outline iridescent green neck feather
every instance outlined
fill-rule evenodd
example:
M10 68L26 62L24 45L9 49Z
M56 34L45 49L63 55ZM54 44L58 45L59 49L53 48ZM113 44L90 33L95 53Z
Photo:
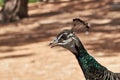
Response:
M92 75L92 72L95 77L95 73L99 73L99 71L102 75L101 71L102 72L107 69L100 64L91 56L89 54L85 49L82 44L81 44L83 48L76 46L75 46L77 51L77 55L75 55L77 59L79 64L80 64L80 68L81 67L86 78L87 78L86 74L87 75L91 76L90 75L92 76L91 73ZM74 54L76 54L75 52Z

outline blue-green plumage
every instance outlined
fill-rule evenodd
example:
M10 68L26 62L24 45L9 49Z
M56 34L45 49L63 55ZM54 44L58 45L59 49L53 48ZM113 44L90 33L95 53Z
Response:
M80 40L78 41L80 41L79 44L80 42L79 46L75 45L76 53L72 52L75 54L76 58L77 59L79 64L82 69L83 72L86 79L91 80L120 80L120 73L114 73L110 71L105 67L103 66L92 57L87 51L82 44Z
M81 67L86 78L88 78L87 74L88 75L92 77L93 77L94 74L99 71L103 71L107 69L100 64L91 56L90 56L86 50L81 50L80 52L79 50L79 55L76 56L77 59L79 64L80 64L80 68ZM92 72L92 76L91 74Z

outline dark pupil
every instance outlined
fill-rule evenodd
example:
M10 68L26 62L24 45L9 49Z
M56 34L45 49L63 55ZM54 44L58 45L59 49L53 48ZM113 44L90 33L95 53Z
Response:
M67 39L67 35L65 34L63 34L62 39L66 40Z

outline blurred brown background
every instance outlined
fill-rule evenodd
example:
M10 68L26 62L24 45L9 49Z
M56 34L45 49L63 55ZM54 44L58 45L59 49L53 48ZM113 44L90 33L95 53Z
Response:
M84 31L80 30L76 30L76 33L87 49L89 53L97 59L101 64L105 66L110 70L114 72L120 72L120 1L118 0L60 0L55 2L41 2L29 3L29 17L23 19L16 22L3 24L0 25L0 80L85 80L82 72L74 56L69 51L59 47L54 48L50 48L48 45L49 43L56 35L57 34L64 29L68 29L71 28L72 24L72 19L76 17L78 17L85 21L86 21L91 24L90 32L87 36Z

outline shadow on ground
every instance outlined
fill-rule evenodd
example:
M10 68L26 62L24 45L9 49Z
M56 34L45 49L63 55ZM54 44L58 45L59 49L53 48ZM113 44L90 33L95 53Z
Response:
M111 7L110 7L113 3L110 1L105 0L107 1L106 2L102 1L94 1L94 0L86 2L79 1L75 0L77 1L69 2L65 2L65 5L63 6L60 5L64 4L64 2L59 4L57 3L52 4L52 3L42 5L42 6L51 5L55 7L55 6L61 6L57 8L56 9L52 11L48 11L40 13L30 14L30 18L29 16L30 21L26 22L28 21L24 22L25 20L15 23L18 24L20 23L26 25L36 23L41 21L39 20L52 19L52 18L55 19L58 18L55 16L58 16L63 15L66 17L62 17L59 22L59 18L58 21L56 21L48 23L41 23L34 28L29 31L13 32L6 33L4 34L0 34L0 46L6 46L13 47L18 46L25 45L38 42L47 41L51 39L51 37L55 37L60 31L61 30L65 28L71 27L72 22L72 20L71 21L71 22L69 21L63 22L68 19L72 19L72 18L63 14L67 14L71 15L72 12L74 16L77 12L87 11L93 14L81 15L79 13L79 17L80 17L91 23L92 26L90 32L91 33L93 33L87 35L94 36L92 34L93 34L101 33L102 35L115 34L119 34L120 28L120 18L111 18L113 17L109 16L109 13L114 13L115 16L117 14L113 12L118 12L118 10L111 10ZM90 45L91 46L90 50L94 50L95 51L99 50L103 51L102 50L113 53L116 52L120 52L119 47L120 49L120 36L113 38L112 37L108 38L100 38L96 41L91 42L87 42L86 45ZM84 32L81 30L77 30L78 34L82 34L81 35L84 39ZM103 20L107 18L108 20L108 21L104 23L104 22L102 23ZM11 50L6 50L6 52L9 51ZM94 22L97 20L99 22ZM15 56L10 56L12 57L14 57ZM41 10L43 9L41 8L40 8ZM102 43L99 42L103 41L102 42ZM1 53L2 51L2 50L0 51ZM8 59L9 57L9 56L7 57ZM102 11L105 10L104 12ZM91 11L92 9L92 13ZM80 4L82 5L79 5ZM44 10L44 7L43 8ZM109 17L106 17L107 16Z

